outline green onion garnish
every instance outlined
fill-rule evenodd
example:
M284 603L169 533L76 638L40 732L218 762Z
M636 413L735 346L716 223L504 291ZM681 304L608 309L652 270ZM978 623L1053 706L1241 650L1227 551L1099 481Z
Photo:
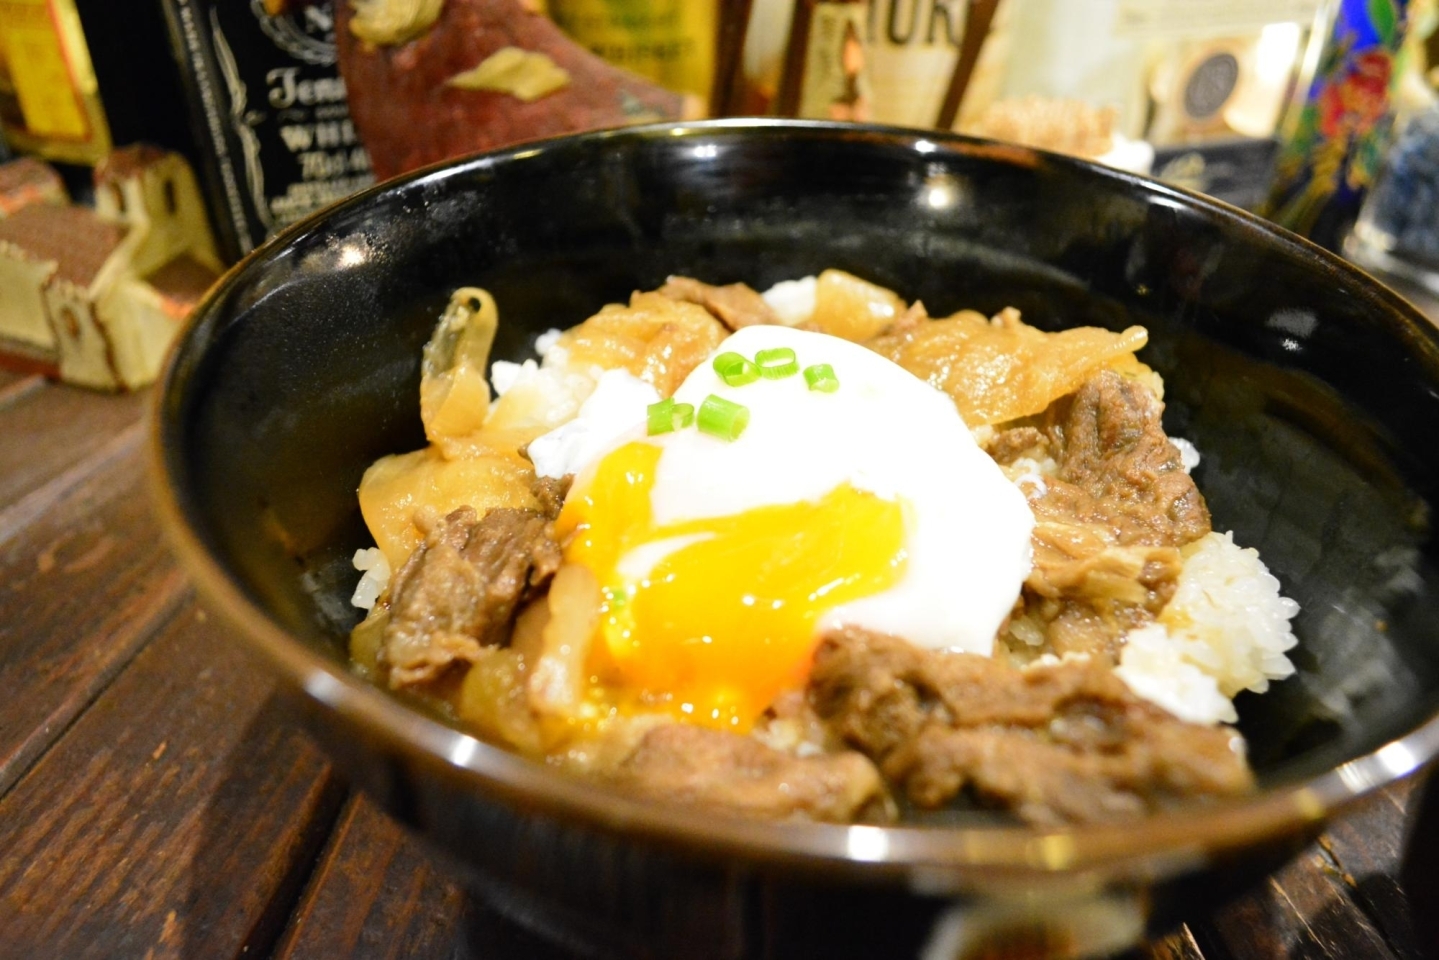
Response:
M761 350L755 355L755 363L758 368L760 376L767 379L781 379L793 375L799 371L799 367L794 350L786 347Z
M686 403L678 403L671 397L647 406L647 417L648 435L652 436L670 432L690 425L694 418L694 406Z
M760 378L760 371L754 362L736 352L726 352L716 357L713 362L713 369L727 385L734 387L742 386L755 381Z
M749 408L712 394L701 403L698 413L697 426L700 431L727 441L732 441L739 437L749 423L750 413Z
M831 366L827 364L815 364L804 369L803 375L810 390L824 392L835 392L840 385Z

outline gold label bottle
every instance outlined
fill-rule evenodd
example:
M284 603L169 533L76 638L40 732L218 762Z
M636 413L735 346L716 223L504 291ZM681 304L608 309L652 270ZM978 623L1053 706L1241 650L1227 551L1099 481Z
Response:
M714 74L718 11L717 0L547 0L546 6L551 17L571 37L611 63L674 91L708 99Z
M96 163L111 150L111 134L74 0L0 0L0 122L11 145L18 150L33 152L51 160L88 165Z

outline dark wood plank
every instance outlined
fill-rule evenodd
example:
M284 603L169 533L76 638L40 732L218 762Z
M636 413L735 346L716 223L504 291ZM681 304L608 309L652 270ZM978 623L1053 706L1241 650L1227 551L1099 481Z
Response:
M450 960L570 960L575 955L524 930L464 892L451 876L450 868L359 794L350 800L273 960L316 960L335 956L443 958ZM1186 927L1169 936L1125 955L1124 960L1208 960Z
M1405 781L1368 799L1334 822L1319 843L1332 860L1352 896L1383 935L1393 952L1404 960L1422 960L1434 954L1422 951L1412 923L1408 899L1397 878L1404 853L1406 804L1412 793L1412 782Z
M0 803L0 953L17 957L235 958L262 955L273 945L338 812L344 792L311 741L281 721L272 679L193 605L186 605Z
M1205 957L1238 960L1359 960L1394 960L1395 955L1377 929L1352 898L1351 891L1322 848L1315 844L1249 895L1217 912L1212 918L1190 925Z
M0 368L0 410L35 391L41 389L47 382L43 377L37 374L24 374Z
M157 627L174 612L189 591L159 536L145 493L140 453L142 434L136 430L113 458L103 461L0 544L0 686L5 692L0 735L0 796L22 774L131 659Z
M350 801L273 960L317 960L334 957L395 958L444 958L448 960L581 960L572 949L543 938L512 921L457 884L454 868L436 856L361 795Z
M1134 960L1207 960L1202 952L1189 929L1185 927L1178 931L1135 952Z
M1406 802L1406 844L1398 876L1409 906L1409 915L1421 957L1425 960L1439 960L1439 777L1432 770L1414 784Z
M120 395L101 394L67 386L46 383L13 396L10 402L0 404L0 504L10 506L69 470L142 419L149 392Z
M465 894L419 843L361 795L349 802L276 954L275 960L348 956L380 958L465 956Z

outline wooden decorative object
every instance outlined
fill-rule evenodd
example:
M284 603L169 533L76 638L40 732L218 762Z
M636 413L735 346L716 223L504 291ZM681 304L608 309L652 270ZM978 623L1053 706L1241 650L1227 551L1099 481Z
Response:
M80 385L109 390L133 390L154 380L168 348L190 311L221 270L193 173L181 156L144 145L116 150L95 169L96 208L71 206L56 174L39 161L20 159L0 167L0 365L39 372Z
M960 52L936 120L936 127L947 131L953 128L962 103L963 97L979 61L981 51L999 4L999 0L971 0L966 17L966 24Z
M68 195L60 177L50 165L34 157L22 157L0 165L0 219L4 219L24 207L34 203L68 204Z

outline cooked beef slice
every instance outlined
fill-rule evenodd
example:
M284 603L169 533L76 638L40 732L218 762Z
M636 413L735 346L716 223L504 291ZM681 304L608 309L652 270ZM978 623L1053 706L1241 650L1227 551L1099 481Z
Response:
M1048 437L1037 428L1032 426L1021 426L997 431L989 440L985 446L986 452L1000 465L1009 465L1023 454L1032 452L1044 457L1048 452Z
M1140 607L1156 615L1172 597L1183 561L1181 552L1175 547L1120 546L1099 525L1085 525L1041 519L1036 509L1037 521L1032 537L1034 564L1026 583L1036 596L1086 602L1097 609L1107 611L1122 607Z
M1055 655L1081 654L1094 657L1111 667L1117 665L1124 637L1129 631L1143 627L1154 621L1147 607L1122 603L1109 603L1081 600L1063 600L1058 603L1052 616L1047 618L1046 635L1050 648ZM1173 585L1171 580L1167 588L1172 593Z
M518 604L540 591L561 563L561 550L554 537L553 521L540 511L506 508L492 509L479 519L471 507L460 507L429 527L425 540L399 570L392 585L389 619L382 636L378 661L393 689L420 685L439 679L454 663L472 663L481 656L483 648L506 642Z
M761 295L744 283L736 283L723 286L710 285L688 277L671 276L657 292L673 300L692 303L702 306L731 330L737 330L747 326L763 324L779 324L779 318Z
M854 751L800 758L769 747L750 737L676 722L651 729L608 779L621 786L658 799L769 819L803 819L843 823L885 817L890 808L880 775L869 759Z
M1210 517L1202 496L1183 467L1181 456L1163 431L1160 418L1163 408L1146 387L1106 370L1087 381L1053 417L1047 428L1059 467L1058 480L1044 497L1050 510L1080 522L1108 527L1119 545L1181 546L1210 533Z
M1182 798L1236 795L1252 789L1252 776L1242 756L1232 748L1236 735L1230 728L1191 725L1136 697L1104 662L1093 657L1019 669L989 657L920 649L903 640L850 628L827 634L818 651L809 686L810 700L833 734L876 761L884 775L921 808L937 808L965 791L981 802L1009 810L1027 822L1043 825L1113 821L1159 808Z
M1053 406L1047 416L1046 443L1058 466L1057 476L1045 479L1044 493L1029 500L1037 521L1033 532L1034 564L1025 586L1028 597L1063 601L1051 610L1063 617L1050 623L1049 638L1057 652L1083 652L1101 655L1112 662L1126 632L1157 616L1172 596L1183 561L1178 548L1210 532L1210 519L1204 500L1183 467L1179 453L1164 433L1160 422L1161 406L1147 388L1107 370L1088 380L1073 396ZM1001 451L1032 439L1027 433L1001 443Z
M558 517L572 482L573 474L560 478L536 477L531 484L531 490L536 499L538 512L549 520L553 520Z

